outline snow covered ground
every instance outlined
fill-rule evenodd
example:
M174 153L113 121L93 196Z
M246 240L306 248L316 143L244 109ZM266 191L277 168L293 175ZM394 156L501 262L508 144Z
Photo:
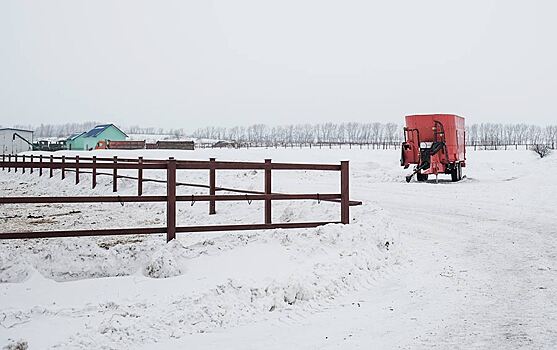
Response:
M557 348L557 187L551 180L557 170L557 154L543 160L526 151L470 151L464 181L452 184L446 176L438 183L404 183L405 171L398 165L398 150L320 149L211 149L190 151L118 151L118 156L173 157L180 159L262 160L336 163L341 160L351 160L351 199L362 200L364 205L351 208L351 224L307 229L182 235L167 245L162 235L0 241L0 347L25 340L31 349L183 349L340 349L414 349ZM59 229L63 228L164 226L164 204L0 205L0 231ZM99 186L94 191L86 174L77 187L71 174L65 179L0 171L0 196L29 195L111 194L110 176L99 176ZM207 203L181 203L178 208L178 225L263 222L262 203L217 203L217 215L207 216ZM274 192L338 192L338 173L282 172L274 177ZM338 220L340 209L337 203L287 202L273 204L273 221ZM263 173L254 171L217 172L218 186L262 190ZM179 172L178 181L207 184L207 172ZM120 180L120 194L135 193L134 180ZM145 194L164 193L165 184L145 183ZM207 193L202 189L180 187L178 193ZM145 177L164 178L164 173L151 171ZM103 150L96 155L112 155L114 151Z

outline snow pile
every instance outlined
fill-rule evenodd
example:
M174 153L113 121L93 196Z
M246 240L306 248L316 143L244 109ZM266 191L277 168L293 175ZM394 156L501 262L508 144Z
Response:
M147 276L157 278L184 275L170 279L174 287L186 284L197 284L194 280L203 276L215 284L207 283L208 288L196 288L190 293L176 293L170 298L151 299L145 302L114 302L98 305L94 311L103 314L96 330L82 331L59 345L88 347L102 345L113 348L123 341L128 345L156 342L161 339L176 338L195 332L204 333L212 330L267 318L269 313L314 310L341 294L368 286L382 273L388 273L401 257L401 252L388 233L382 230L378 232L358 223L349 228L331 225L315 229L292 232L278 231L270 234L226 236L187 247L173 241L156 253L145 269ZM258 250L269 256L267 261L258 261L256 266L242 260L251 260L246 254ZM145 331L150 325L157 325L158 333ZM377 224L383 230L387 227L383 221ZM207 274L207 268L212 268L213 276ZM273 268L280 270L277 274L273 273Z
M8 256L0 255L0 283L13 282L21 282L25 281L28 277L30 272L29 267L24 261L16 256L12 250Z
M38 301L24 300L19 294L20 288L8 288L0 322L6 327L21 322L38 327L49 327L43 320L52 317L82 321L75 323L71 332L51 345L82 348L102 347L119 348L123 342L132 349L136 344L154 343L162 339L177 338L196 332L207 332L217 328L252 322L270 317L276 314L303 311L311 313L341 294L370 285L381 274L389 273L403 255L399 242L395 242L396 233L390 232L388 222L377 212L368 223L357 223L349 226L329 225L313 229L269 231L245 234L229 234L186 245L178 239L165 245L143 262L138 274L124 268L126 259L134 260L128 249L124 250L117 244L98 248L126 258L109 259L110 253L90 260L76 259L92 248L91 241L59 239L64 248L57 252L51 251L50 263L35 265L46 277L74 279L77 271L84 271L82 277L101 276L107 272L116 270L132 275L119 280L101 278L70 282L53 285L40 275L35 275L20 285L24 288L48 288L51 295L64 294L79 294L80 304L56 295L46 305L38 306ZM22 271L21 277L15 270L10 276L12 282L22 281L30 273ZM66 277L59 272L64 269L74 274ZM151 238L161 246L161 239ZM149 331L156 324L157 332Z
M21 241L0 241L0 249L4 252L0 256L0 282L23 282L30 276L30 269L36 269L42 276L58 281L67 281L90 278L121 276L133 274L164 241L161 235L156 237L128 236L43 239L37 239Z
M178 240L173 240L166 245L163 249L155 253L151 261L145 266L144 271L146 276L154 278L166 278L181 275L184 270L177 261L178 255L183 248L183 247Z

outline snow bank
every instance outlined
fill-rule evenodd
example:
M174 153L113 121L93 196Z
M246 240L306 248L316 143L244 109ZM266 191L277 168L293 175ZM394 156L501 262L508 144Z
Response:
M170 337L178 338L193 332L206 332L214 329L264 319L275 313L299 311L312 312L341 294L369 285L382 274L389 273L404 255L399 242L394 240L398 233L389 231L389 224L377 212L368 223L359 223L348 226L330 225L314 229L269 231L245 234L227 234L189 245L176 240L151 253L147 260L139 263L137 246L148 246L140 254L147 254L154 245L138 242L131 243L119 242L96 248L93 239L57 240L63 248L48 253L51 259L44 263L44 257L32 262L44 277L74 279L81 273L83 277L102 276L109 271L132 275L118 280L102 278L52 284L39 276L11 286L3 285L4 295L0 323L4 326L12 326L21 322L29 326L50 328L47 319L54 317L68 319L82 318L75 330L51 345L82 348L100 347L117 348L124 344L131 348L138 344L153 342ZM11 278L11 282L20 282L30 275L29 270L15 268L26 264L14 263L4 274L4 279ZM20 294L23 289L41 289L48 289L51 296L44 299L26 300ZM140 274L134 273L134 261L139 266ZM161 240L151 239L155 242L161 247ZM150 330L156 324L157 332ZM61 274L64 269L71 275ZM92 251L89 259L83 258ZM67 298L68 294L80 297Z

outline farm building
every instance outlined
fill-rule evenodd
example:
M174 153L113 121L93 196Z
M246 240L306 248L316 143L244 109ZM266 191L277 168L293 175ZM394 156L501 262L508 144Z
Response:
M22 152L28 151L33 149L32 142L33 144L33 131L13 128L0 128L0 149L2 154L16 154ZM14 138L14 133L16 135Z
M71 135L67 140L67 148L73 150L93 150L99 141L125 141L128 136L126 134L113 124L104 124L102 125L98 125L87 132L80 133Z
M76 133L69 136L66 140L67 149L70 150L82 150L84 149L83 136L87 133L83 132L80 132L82 133Z

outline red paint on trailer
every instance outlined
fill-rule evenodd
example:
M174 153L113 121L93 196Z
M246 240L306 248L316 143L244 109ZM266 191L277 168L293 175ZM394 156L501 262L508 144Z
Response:
M454 181L461 179L461 168L465 166L466 155L465 144L465 121L463 117L451 114L429 114L427 115L412 115L406 116L406 126L404 130L405 141L402 145L402 150L401 165L407 168L411 165L416 165L415 172L422 176L443 173L450 174L455 173ZM434 149L436 145L439 149Z

